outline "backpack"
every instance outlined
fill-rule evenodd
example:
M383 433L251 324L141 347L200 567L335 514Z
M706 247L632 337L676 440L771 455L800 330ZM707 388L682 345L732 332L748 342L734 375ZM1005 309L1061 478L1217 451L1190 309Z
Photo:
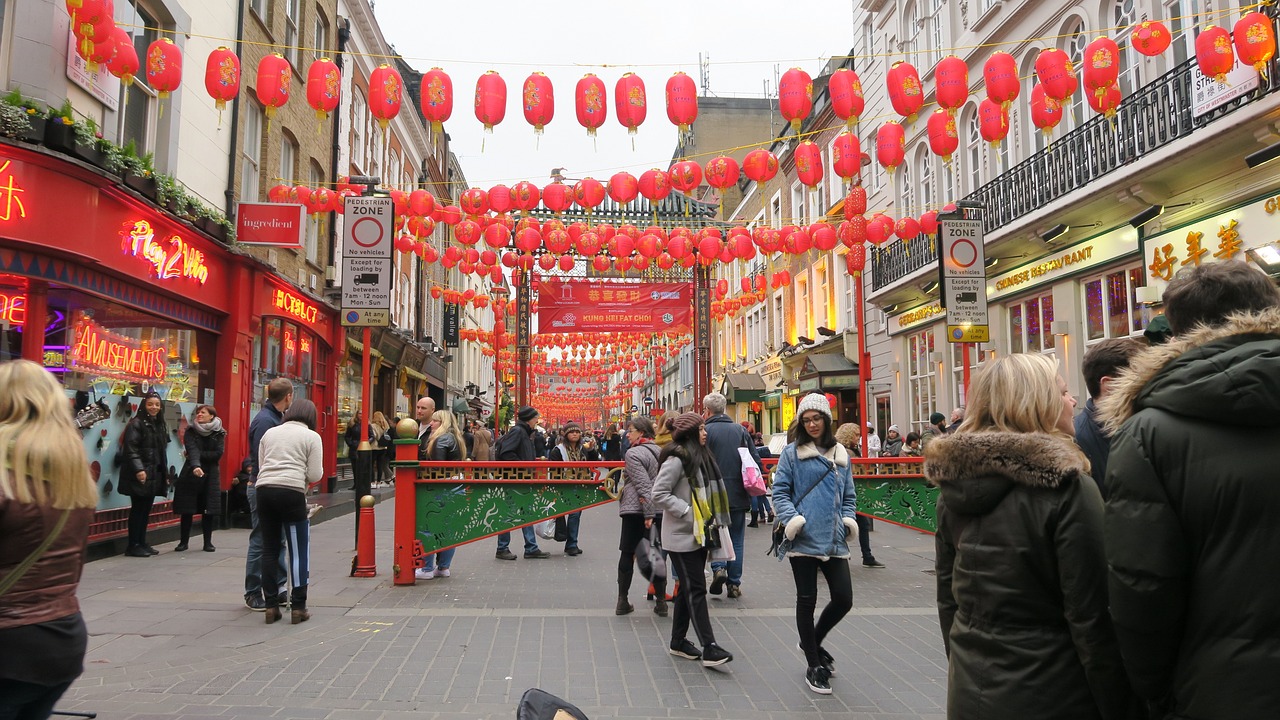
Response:
M507 460L503 454L513 454L518 453L522 440L521 436L524 431L517 428L513 428L501 436L496 443L493 450L494 459L500 461Z

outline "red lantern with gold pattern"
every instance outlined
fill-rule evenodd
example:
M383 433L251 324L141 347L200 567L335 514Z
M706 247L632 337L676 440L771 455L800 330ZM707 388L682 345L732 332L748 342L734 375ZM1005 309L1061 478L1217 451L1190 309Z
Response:
M894 121L887 121L877 130L877 161L891 174L903 163L905 152L905 133L902 125Z
M454 234L458 241L468 246L476 244L480 239L482 231L478 223L473 220L467 219L456 224L454 228Z
M157 92L157 96L162 99L167 98L169 94L178 89L181 83L182 63L182 52L169 38L160 38L149 45L146 55L146 77L149 86Z
M801 183L811 188L816 188L822 181L824 173L821 150L816 144L810 141L802 141L796 147L793 155L797 176Z
M638 184L639 193L644 197L652 202L657 202L663 200L670 194L672 187L666 173L657 169L652 169L643 173L639 179Z
M544 187L542 193L542 200L545 207L553 212L558 214L562 213L570 207L572 203L572 190L569 186L559 182L555 182Z
M507 90L506 83L497 72L492 70L487 72L477 80L474 104L475 116L484 126L485 132L492 132L493 127L501 123L505 117L507 97Z
M459 205L462 211L468 215L475 216L482 215L488 212L489 208L488 194L483 189L477 188L470 188L463 192L459 200Z
M881 214L877 214L867 223L866 234L867 240L872 244L878 247L887 241L889 234L894 230L894 225L891 219Z
M668 171L668 177L673 188L687 195L700 185L702 181L702 168L698 163L686 160L673 164Z
M1172 36L1168 29L1161 21L1145 21L1135 26L1130 36L1130 45L1144 56L1151 57L1161 54L1171 45Z
M528 181L521 181L511 188L512 207L524 213L530 212L537 207L541 199L541 191L537 186Z
M290 96L292 71L289 61L278 53L264 56L257 67L257 80L255 91L259 101L264 107L264 112L269 119L274 117L276 110L287 103Z
M208 93L215 101L215 107L220 112L225 109L227 101L234 100L240 89L241 68L239 58L226 46L217 48L211 52L207 60L205 80L205 86Z
M573 190L573 198L576 204L583 208L589 213L603 202L606 193L603 185L593 178L587 177L575 184Z
M551 81L544 73L534 72L525 79L522 88L522 106L525 119L534 129L536 134L541 135L546 124L550 123L554 115L554 94Z
M866 213L867 207L867 193L865 187L859 185L851 187L845 199L843 207L843 212L846 219L852 220L856 217L861 217Z
M1242 62L1253 66L1264 78L1266 74L1266 66L1274 57L1276 49L1275 31L1272 22L1265 14L1256 11L1245 14L1235 25L1233 35L1237 54Z
M838 243L838 237L836 231L829 223L823 222L818 222L809 227L809 234L812 239L814 247L823 252L827 252L834 249Z
M1100 99L1104 97L1110 87L1118 81L1120 66L1119 49L1114 40L1106 37L1099 37L1085 48L1082 75L1083 84L1089 93Z
M739 178L740 172L739 164L730 156L718 156L707 163L705 173L707 184L716 189L722 191L736 184Z
M988 99L1003 106L1006 110L1019 95L1021 87L1016 61L1010 53L999 51L994 53L989 57L984 65L984 77Z
M422 75L420 90L420 108L425 119L430 123L434 132L438 133L443 131L443 123L450 119L453 109L453 85L450 77L439 67L434 67Z
M1203 30L1196 38L1195 42L1197 62L1200 70L1204 75L1220 82L1226 83L1226 74L1234 67L1235 61L1230 35L1224 28L1211 25Z
M1110 86L1102 89L1100 94L1092 92L1087 95L1087 99L1091 108L1097 113L1109 118L1116 116L1117 109L1122 99L1122 95L1117 83Z
M1060 49L1045 49L1038 54L1035 65L1037 78L1044 87L1046 96L1062 102L1068 99L1077 89L1078 81L1075 69L1067 53Z
M682 72L677 72L667 81L665 90L668 119L676 125L681 133L688 132L698 115L697 90L695 83L688 75Z
M979 105L979 128L983 139L995 146L1005 139L1009 131L1008 112L1002 105L988 98Z
M895 233L902 241L909 241L918 237L921 231L919 222L914 218L908 216L899 219L895 226Z
M628 134L633 135L637 134L638 128L645 120L647 113L647 98L644 82L640 77L632 73L626 73L617 82L615 86L615 107L618 120L628 130Z
M926 235L932 237L936 236L938 232L938 211L931 210L922 214L919 220L920 231Z
M315 60L309 67L306 85L306 92L308 104L314 109L318 120L322 121L327 119L328 115L337 109L340 99L341 78L339 69L335 62L326 57Z
M833 72L828 82L828 93L834 114L846 123L847 128L851 130L864 110L864 100L862 87L859 77L853 70L846 68L839 68Z
M1034 124L1047 138L1061 121L1063 117L1063 106L1061 102L1049 96L1042 84L1038 83L1032 89L1030 104L1031 118Z
M933 112L928 121L928 133L930 148L933 153L941 157L945 163L949 163L959 144L958 133L954 116L944 109L940 109Z
M397 116L401 108L403 95L403 80L398 71L388 65L383 64L373 70L369 78L368 101L369 112L378 122L381 129L385 132L389 122Z
M639 191L638 180L628 172L618 172L610 178L607 189L609 197L620 205L624 205L631 202L637 197Z
M865 270L866 252L865 245L858 244L850 246L846 256L846 265L848 273L852 276L857 277Z
M791 68L782 75L778 85L778 96L779 112L782 117L790 123L793 133L799 133L802 123L809 115L812 110L813 81L808 73L799 68Z
M106 63L106 67L111 74L119 79L127 87L132 85L135 76L141 67L136 50L128 33L121 28L116 27L108 40L116 45L114 54Z
M911 63L901 62L895 62L886 75L887 88L890 100L895 112L904 117L908 124L913 122L923 105L924 95L917 69Z
M411 192L409 196L410 213L416 216L429 216L434 212L435 206L435 198L427 191L423 189L418 189Z
M861 169L861 148L859 139L852 132L841 132L834 140L832 146L832 167L835 174L847 182L860 175Z
M578 122L587 130L588 136L594 137L598 128L602 126L607 118L606 88L604 82L596 75L589 73L578 81L575 90L575 109Z
M936 98L938 105L950 115L954 117L956 110L964 105L970 95L969 82L969 72L967 64L957 56L951 55L939 61L935 69Z
M748 178L757 183L765 183L775 177L779 169L779 162L774 154L765 149L757 149L750 152L745 156L742 167L743 172Z

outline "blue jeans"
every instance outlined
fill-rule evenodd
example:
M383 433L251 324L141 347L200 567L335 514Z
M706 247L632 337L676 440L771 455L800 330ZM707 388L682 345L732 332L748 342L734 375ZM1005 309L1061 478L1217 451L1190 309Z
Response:
M433 571L437 565L442 569L446 569L450 568L457 549L456 547L436 553L427 554L425 558L424 570L428 572Z
M729 530L736 559L731 562L717 561L711 564L713 571L727 568L728 576L728 584L734 586L741 586L743 567L745 525L747 510L731 510Z
M249 505L252 525L247 553L245 585L245 597L256 594L263 596L262 570L263 542L257 508L256 485L250 485L245 489ZM280 570L278 580L275 585L278 593L287 587L285 542L281 541L277 565Z
M752 512L762 517L766 517L773 514L774 512L768 495L752 496Z
M581 511L568 514L566 520L568 535L568 539L565 544L565 551L578 548L578 539L581 517Z
M537 542L537 537L532 526L527 526L521 529L524 537L524 551L526 554L540 551ZM509 550L511 538L511 532L498 534L498 540L497 551Z

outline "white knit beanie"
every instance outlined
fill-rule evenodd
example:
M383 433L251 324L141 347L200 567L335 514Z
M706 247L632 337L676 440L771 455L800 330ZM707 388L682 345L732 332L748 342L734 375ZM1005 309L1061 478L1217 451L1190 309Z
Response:
M820 412L827 417L828 426L832 421L832 414L829 402L823 393L811 393L803 398L797 408L797 417L802 417L804 413L811 410Z

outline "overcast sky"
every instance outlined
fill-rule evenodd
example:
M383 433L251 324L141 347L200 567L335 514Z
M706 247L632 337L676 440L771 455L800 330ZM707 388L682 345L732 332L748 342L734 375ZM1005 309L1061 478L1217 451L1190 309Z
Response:
M621 169L637 174L651 167L667 168L676 141L676 128L667 120L663 92L668 77L680 70L699 80L699 52L710 58L709 95L762 97L766 80L773 89L776 64L780 73L796 65L816 76L830 56L847 54L853 43L851 3L818 0L707 2L664 0L564 0L552 3L506 0L443 2L420 0L376 0L376 15L387 40L420 72L438 65L450 75L454 86L454 113L445 127L470 185L485 188L500 182L508 185L526 179L540 185L549 182L550 169L563 166L567 178L594 177L602 182ZM646 120L635 138L635 150L625 128L616 119L613 90L618 77L632 71L644 79L649 106ZM524 79L536 70L550 77L555 90L555 117L539 140L524 118L519 96ZM607 89L608 119L593 143L574 115L574 87L588 71L601 77ZM497 70L507 83L507 117L487 136L472 111L476 79L488 70Z

